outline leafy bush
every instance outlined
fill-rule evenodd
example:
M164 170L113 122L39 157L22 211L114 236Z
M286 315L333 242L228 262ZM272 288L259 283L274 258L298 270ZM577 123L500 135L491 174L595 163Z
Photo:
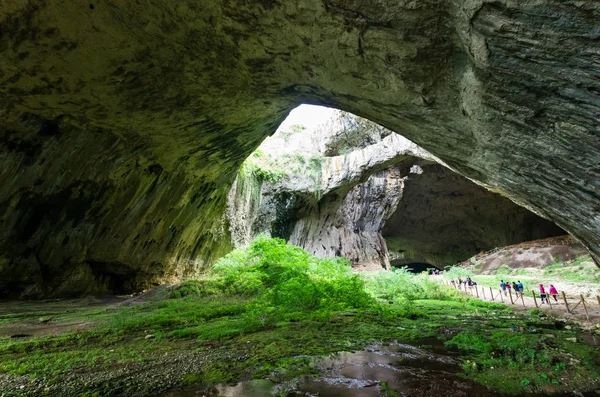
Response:
M453 266L443 272L446 278L456 279L460 277L462 278L473 277L473 272L469 270L457 266Z
M442 300L459 298L460 294L457 291L445 288L440 288L439 284L429 279L426 274L416 275L403 268L388 272L381 272L365 276L367 290L371 295L377 299L385 301L409 301L419 299L437 299Z
M203 287L203 282L199 280L187 280L175 287L170 294L169 297L173 299L176 299L188 296L198 296L202 295Z
M238 249L216 262L209 280L211 285L219 285L223 293L231 295L253 296L257 297L253 311L257 317L267 317L284 319L301 316L322 317L324 313L342 309L367 307L374 302L365 290L364 283L359 276L353 274L348 261L339 258L325 259L316 258L299 247L288 245L281 239L258 236L249 247Z

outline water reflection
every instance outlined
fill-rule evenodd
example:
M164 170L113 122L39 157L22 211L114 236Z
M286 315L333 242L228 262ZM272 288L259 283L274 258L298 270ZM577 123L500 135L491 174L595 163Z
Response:
M445 396L494 397L500 395L457 375L462 371L457 361L447 354L441 354L430 348L423 348L397 343L386 345L377 345L360 352L345 352L316 361L315 365L320 368L321 376L308 376L288 385L279 385L267 380L244 382L234 386L222 385L210 390L192 390L172 392L164 397L244 397L293 396L345 397L349 396L364 397L378 397L388 390L403 396Z
M308 376L286 384L277 384L268 380L257 380L240 383L234 386L220 385L209 390L203 389L194 389L170 392L162 397L267 397L272 396L301 397L371 397L392 396L425 397L499 397L504 395L493 391L460 376L463 371L455 354L444 349L438 340L432 340L430 345L419 347L398 343L383 345L375 345L365 350L356 352L343 352L330 357L315 360L315 366L320 369L320 376ZM593 393L560 394L560 396L593 396ZM537 394L538 397L546 394Z

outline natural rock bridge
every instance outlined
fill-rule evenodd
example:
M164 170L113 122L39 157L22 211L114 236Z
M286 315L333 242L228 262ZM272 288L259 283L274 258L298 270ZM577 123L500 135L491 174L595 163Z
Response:
M197 271L231 248L222 216L226 192L238 166L266 135L274 131L290 109L302 102L332 106L366 117L411 139L459 172L551 220L578 238L600 261L600 35L599 2L560 0L428 0L416 1L308 0L300 2L188 1L83 2L22 0L0 4L0 290L2 294L61 295L84 292L129 290Z

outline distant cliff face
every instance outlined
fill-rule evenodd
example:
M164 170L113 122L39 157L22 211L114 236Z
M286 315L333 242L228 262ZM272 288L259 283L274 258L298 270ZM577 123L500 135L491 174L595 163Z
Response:
M0 2L0 296L54 296L95 291L130 291L200 271L229 249L227 230L221 223L227 193L240 164L298 103L323 104L361 115L399 133L442 160L455 171L486 186L553 221L581 241L600 261L600 146L600 109L599 2L566 0L433 0L411 1L322 0L286 1L159 1L86 2L25 0Z
M388 253L381 232L388 218L393 212L402 194L403 178L414 164L427 161L414 156L430 157L430 155L409 141L375 124L348 114L313 132L281 132L268 139L244 164L229 194L227 216L233 241L237 245L246 244L259 233L283 238L319 256L343 256L349 258L355 268L375 270L389 267Z
M355 270L374 270L389 269L390 265L386 244L381 232L388 218L401 199L403 186L402 170L395 165L370 176L366 182L356 185L344 196L331 195L323 198L311 211L301 211L289 239L290 244L297 245L318 256L342 256L348 258Z
M386 269L393 265L423 262L441 266L457 263L483 250L535 239L565 234L561 228L504 198L481 187L435 162L431 155L410 142L374 124L346 113L338 123L331 123L314 132L282 132L268 139L244 165L229 195L228 216L231 232L236 245L246 244L259 233L283 238L319 256L343 256L348 258L356 269L367 270Z

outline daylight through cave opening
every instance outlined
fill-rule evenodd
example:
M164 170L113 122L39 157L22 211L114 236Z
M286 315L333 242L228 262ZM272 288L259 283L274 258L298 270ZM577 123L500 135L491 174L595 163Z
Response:
M318 256L342 256L348 258L356 270L376 270L417 263L426 263L440 268L460 262L483 251L518 243L567 234L561 228L498 194L491 192L454 172L432 155L403 137L375 123L346 112L317 106L303 105L294 110L274 135L268 138L244 162L228 196L227 217L234 246L246 245L259 234L282 238Z

